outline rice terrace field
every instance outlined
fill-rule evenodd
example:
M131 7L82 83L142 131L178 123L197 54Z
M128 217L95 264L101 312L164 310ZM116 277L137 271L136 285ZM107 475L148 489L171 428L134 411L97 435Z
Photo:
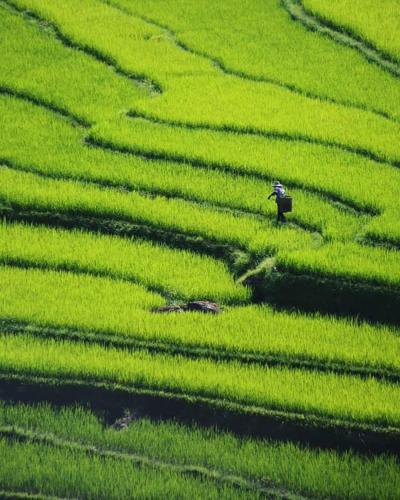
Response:
M289 500L311 498L400 500L400 0L0 0L0 499L208 499L273 498ZM285 222L276 221L276 198L267 200L278 180L294 202ZM198 309L213 306L214 313Z

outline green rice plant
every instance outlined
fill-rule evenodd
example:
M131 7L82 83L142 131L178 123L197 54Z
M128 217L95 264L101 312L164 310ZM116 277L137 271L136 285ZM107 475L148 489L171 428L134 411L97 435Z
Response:
M2 267L2 288L4 292L13 286L13 277L20 280L24 276L30 283L30 289L26 288L21 300L31 304L33 314L36 301L41 302L47 294L47 303L49 314L65 314L75 308L77 314L85 315L86 305L82 301L82 297L87 296L86 302L93 302L93 308L91 314L114 317L122 315L131 309L139 309L148 310L166 303L164 299L157 294L148 291L140 285L103 277L99 277L54 271L45 272L38 270L15 269L11 267ZM8 299L4 295L3 307L7 308Z
M302 25L293 21L278 0L263 2L253 0L224 2L176 0L169 10L164 9L163 0L153 0L145 2L132 2L128 0L110 0L113 5L119 6L136 16L141 16L169 29L180 43L196 53L204 54L211 60L219 61L226 72L236 74L244 78L272 81L304 93L331 99L346 103L380 110L392 116L399 117L400 90L394 77L381 71L378 67L370 64L358 53L345 46L339 45L315 33L307 32ZM380 41L391 39L392 44L398 44L396 35L396 0L390 0L377 3L370 0L327 2L316 0L305 0L306 7L318 5L318 12L343 13L344 21L355 23L365 31L367 23L375 40L379 31ZM240 18L240 29L233 29L238 23Z
M180 347L182 352L199 350L200 357L215 353L239 359L247 355L261 361L273 358L289 364L296 359L327 366L354 367L399 373L400 369L400 343L397 329L329 317L273 311L269 306L250 306L227 308L220 315L212 316L194 313L160 315L145 311L153 305L159 305L159 299L149 293L146 301L133 285L103 278L50 271L1 267L0 274L2 297L0 304L0 318L35 325L80 331L83 340L92 331L92 340L101 339L107 334L118 340L135 343L176 347Z
M363 236L368 240L372 240L374 242L393 245L397 248L400 246L400 225L399 214L396 203L381 216L373 219L365 225L362 231Z
M399 252L380 247L369 247L349 242L345 244L338 242L333 242L322 246L317 250L300 251L289 253L279 253L277 260L278 267L293 273L318 274L348 280L361 280L372 284L390 286L400 288L400 256Z
M193 235L199 235L217 241L244 248L251 252L263 254L276 251L280 248L297 248L302 245L311 245L313 240L311 234L288 227L278 227L269 220L262 221L246 216L238 217L233 214L220 212L177 199L169 199L159 196L151 198L135 192L126 193L72 181L52 180L29 173L19 172L2 166L0 170L0 202L27 210L31 209L66 213L85 214L135 222L173 231L179 231Z
M391 57L400 61L400 43L398 37L400 26L399 6L397 0L384 0L378 3L371 0L356 0L355 2L347 0L339 0L333 3L329 3L318 0L303 0L304 6L311 12L319 16L323 19L336 24L354 33L359 37L363 39L387 53Z
M399 466L395 459L381 456L363 457L351 452L343 454L332 451L306 449L294 444L248 439L240 439L229 433L181 425L167 421L153 422L144 418L133 420L123 432L104 426L93 413L80 407L62 408L59 412L46 404L31 406L21 404L11 405L0 404L0 427L10 426L41 434L50 434L106 450L128 453L185 466L200 466L230 475L235 474L258 481L262 484L274 484L280 488L288 488L294 492L315 497L340 498L391 499L397 497L400 490L400 475Z
M295 183L303 187L331 195L362 208L378 211L383 210L397 201L399 190L400 172L392 167L336 149L318 145L222 132L202 129L192 129L182 126L173 127L141 118L132 119L121 117L116 120L100 124L93 128L89 135L94 141L124 150L130 150L138 152L153 151L155 155L164 156L190 161L199 161L232 170L268 177L277 177L281 180ZM379 188L371 187L382 185L382 179L386 179L384 195Z
M208 398L259 407L266 409L317 415L341 420L398 427L400 422L400 411L398 403L400 389L398 385L384 382L371 378L363 380L356 377L331 373L324 374L311 371L282 368L262 367L255 365L244 366L236 362L221 362L217 364L206 359L190 360L180 356L152 355L144 351L131 352L74 342L37 339L28 335L12 336L1 334L0 339L0 371L15 375L22 374L32 377L39 376L52 377L58 380L73 379L121 385L129 389L139 388Z
M126 279L175 297L188 299L199 298L207 298L225 302L242 302L249 299L249 290L245 287L235 283L225 264L206 256L200 256L188 251L178 251L141 241L136 241L110 236L104 236L85 233L81 231L67 231L28 226L19 224L13 225L2 223L0 227L0 261L24 264L105 274L110 277Z
M51 107L60 108L88 122L97 121L116 114L127 106L132 106L135 100L146 96L145 90L126 78L113 72L105 64L86 56L83 52L61 45L47 31L39 30L36 26L0 5L0 29L2 33L0 48L2 55L0 62L0 89L8 88L10 92L27 94L40 101L44 101Z
M89 455L75 449L71 450L33 443L20 443L0 438L0 487L6 490L55 495L59 497L76 498L99 499L159 498L166 496L170 498L247 498L246 494L230 487L183 476L165 469L156 470L149 468L139 468L126 461Z
M367 151L391 161L400 161L400 152L397 141L400 130L400 125L385 118L360 109L350 108L296 94L287 89L266 83L250 81L221 73L207 60L183 50L167 37L161 28L150 27L140 19L133 20L131 16L106 4L101 5L95 0L72 0L60 8L59 4L50 1L24 0L8 0L12 4L31 9L50 21L55 22L62 32L80 46L89 47L109 59L116 60L125 73L145 73L160 83L164 91L158 98L137 100L132 109L167 119L254 129L336 143ZM83 24L76 22L76 11L87 21ZM88 18L95 21L88 30ZM182 64L181 57L188 63ZM144 39L146 43L143 51Z
M270 189L265 180L205 167L195 167L185 163L152 160L102 149L89 147L83 143L83 131L47 110L15 98L0 96L0 111L2 130L0 138L1 156L18 168L28 169L54 177L71 178L82 181L92 181L130 189L136 189L208 203L230 209L238 209L261 215L270 216L275 215L276 209L275 204L267 201L266 197ZM290 192L295 198L296 209L291 218L299 223L319 230L328 237L345 239L356 233L366 218L345 211L316 195L299 189L291 188Z

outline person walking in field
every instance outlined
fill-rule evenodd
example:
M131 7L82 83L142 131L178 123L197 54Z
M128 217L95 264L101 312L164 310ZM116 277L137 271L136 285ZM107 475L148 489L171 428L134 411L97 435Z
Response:
M285 190L282 184L278 181L275 181L272 183L273 191L268 197L268 201L272 196L276 196L277 212L277 222L280 222L285 223L286 221L283 210L281 205L280 200L285 197Z

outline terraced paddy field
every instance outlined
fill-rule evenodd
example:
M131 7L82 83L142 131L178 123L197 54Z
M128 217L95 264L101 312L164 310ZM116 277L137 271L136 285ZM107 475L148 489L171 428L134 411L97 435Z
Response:
M52 499L205 498L309 498L400 499L400 4L398 0L325 2L321 0L65 0L0 0L0 498ZM279 179L293 198L294 208L284 224L276 222L276 204L267 200L273 181ZM219 314L191 311L188 303L207 300L219 305Z

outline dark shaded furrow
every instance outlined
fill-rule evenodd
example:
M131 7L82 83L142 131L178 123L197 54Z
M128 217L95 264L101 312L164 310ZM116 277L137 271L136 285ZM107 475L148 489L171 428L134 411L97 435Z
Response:
M386 118L394 122L400 122L397 118L388 113L373 107L354 103L350 101L345 101L314 93L293 84L286 83L276 79L263 76L258 76L230 68L220 59L206 52L189 47L186 43L179 39L176 33L172 28L153 19L136 13L135 14L117 4L112 0L99 0L128 15L140 19L150 25L158 28L166 32L171 40L181 49L196 56L207 60L224 74L248 81L269 84L313 100L323 101L347 108L370 112L380 117Z
M400 321L400 294L397 287L373 285L362 280L344 279L306 272L302 274L298 269L297 272L275 269L271 274L253 280L253 293L258 300L272 304L279 308L290 310L294 308L303 312L321 313L331 315L361 318L370 322L398 326Z
M156 419L172 419L179 422L214 427L240 435L294 442L322 449L332 449L343 451L351 449L364 453L392 453L399 456L400 444L400 429L395 427L384 427L374 424L346 421L318 415L283 411L270 408L251 406L222 399L205 397L194 394L176 393L160 388L124 386L104 381L72 378L66 376L55 378L28 372L7 371L0 371L0 399L18 402L33 402L46 401L58 405L78 404L90 407L95 410L106 411L113 421L123 413L123 409L134 409L144 416Z
M78 452L92 456L130 462L135 466L161 470L167 470L171 472L219 483L225 483L232 487L259 493L265 496L289 500L302 499L303 497L285 490L281 488L266 484L262 482L197 465L181 465L176 463L163 461L153 457L137 454L108 449L101 449L94 445L83 444L80 442L64 439L50 433L44 434L18 427L10 426L0 426L0 436L4 437L9 440L14 440L20 442L29 442L48 445L54 447Z
M51 29L53 36L64 45L75 50L79 51L114 70L116 74L129 79L137 86L145 88L150 94L158 94L162 92L160 84L144 75L133 72L127 71L120 66L117 61L110 56L90 46L81 44L77 42L67 35L54 23L45 18L41 17L37 12L28 11L20 7L11 0L2 0L0 1L17 13L24 16L40 25L45 24L47 29Z
M397 77L400 77L400 63L388 54L379 49L369 42L342 26L336 26L333 22L308 11L302 4L301 0L281 0L282 5L288 12L293 20L300 22L309 30L330 38L336 42L356 50L364 56L368 61L376 64L382 69Z
M353 364L336 361L309 358L291 354L230 350L224 347L199 345L160 340L153 338L146 338L133 332L128 335L117 334L106 331L77 329L69 327L62 327L54 325L43 325L0 318L0 332L14 335L25 334L33 335L39 338L59 339L65 339L75 342L81 342L97 344L106 347L112 347L134 351L143 350L156 354L178 355L191 359L208 359L218 362L239 362L243 364L255 364L267 367L280 366L288 368L309 370L324 373L336 373L340 375L350 375L365 378L371 377L393 383L400 383L400 372L384 367L380 368L359 364Z
M396 251L400 251L400 237L393 236L381 234L367 233L363 238L363 243L371 246L378 247L382 247L387 249Z

